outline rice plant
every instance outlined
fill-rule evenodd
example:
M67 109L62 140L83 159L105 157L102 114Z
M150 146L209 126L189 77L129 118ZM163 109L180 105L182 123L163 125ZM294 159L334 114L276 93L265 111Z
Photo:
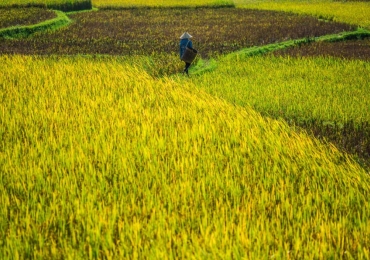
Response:
M326 137L329 141L333 141L340 147L369 160L370 156L370 129L369 125L370 119L370 97L368 89L370 63L365 61L355 59L349 60L332 57L314 57L298 58L271 56L244 57L242 52L231 54L221 59L213 70L191 79L197 86L218 97L223 98L234 104L245 106L251 106L258 111L267 116L284 119L288 122L304 127L322 137ZM197 68L201 71L202 67L200 63Z

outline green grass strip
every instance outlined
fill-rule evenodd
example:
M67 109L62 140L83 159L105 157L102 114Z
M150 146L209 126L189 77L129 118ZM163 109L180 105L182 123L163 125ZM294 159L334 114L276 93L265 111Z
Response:
M368 37L370 37L370 30L364 29L365 28L360 28L355 31L340 33L341 34L324 35L326 36L317 37L316 41L327 41L331 42L348 40L357 39L362 39Z
M55 10L57 17L37 24L32 25L20 26L16 26L10 27L3 29L0 30L0 38L5 38L9 39L14 38L27 37L32 34L37 32L49 30L54 30L70 23L71 21L68 17L64 12Z

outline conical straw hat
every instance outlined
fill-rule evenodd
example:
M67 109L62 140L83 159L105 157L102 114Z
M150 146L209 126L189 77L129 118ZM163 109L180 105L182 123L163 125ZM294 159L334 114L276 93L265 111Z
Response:
M188 39L193 37L188 33L187 32L183 33L180 37L180 39Z

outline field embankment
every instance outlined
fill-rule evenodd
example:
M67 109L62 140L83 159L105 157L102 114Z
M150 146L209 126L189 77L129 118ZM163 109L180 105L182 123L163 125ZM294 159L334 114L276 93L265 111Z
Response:
M170 78L154 79L141 68L115 58L104 60L76 57L49 57L42 58L2 55L0 59L3 68L0 72L0 137L0 199L2 203L0 210L0 257L41 258L97 258L197 258L218 256L224 258L330 258L351 257L359 259L368 257L370 207L366 200L370 195L370 177L361 168L333 146L327 146L302 133L297 133L283 122L264 118L249 107L236 106L207 94L195 86L196 81L190 81L185 85ZM237 68L223 66L233 78L232 72L239 70L239 81L258 83L259 72L242 72ZM294 66L283 60L276 60L276 66ZM244 61L255 63L254 69L262 70L256 59Z

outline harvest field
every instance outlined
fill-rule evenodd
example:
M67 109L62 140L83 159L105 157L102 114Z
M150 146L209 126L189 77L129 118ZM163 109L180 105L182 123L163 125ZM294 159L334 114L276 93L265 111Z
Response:
M94 0L91 5L100 9L83 12L53 13L73 21L62 28L48 26L48 31L26 31L23 25L41 22L28 14L47 14L47 8L0 8L0 115L0 259L329 259L370 259L370 173L370 91L369 31L356 25L368 23L359 15L346 13L345 9L330 11L331 2L321 2L294 9L297 14L256 9L259 4L266 10L266 2L226 1L188 1L189 9L179 0L164 1ZM190 71L190 77L180 74L184 64L178 58L178 38L185 29L194 35L193 43L200 53ZM77 1L40 1L27 1L31 5L58 3L61 11L69 8ZM289 11L300 3L271 3L276 9ZM19 13L20 25L8 12ZM340 3L351 8L365 3ZM4 5L18 5L19 1L7 1ZM23 34L12 34L11 25ZM318 15L314 10L325 12Z
M361 60L346 60L330 57L282 58L274 54L267 57L259 57L243 58L238 55L221 59L223 65L216 68L212 71L193 79L195 85L199 86L214 95L225 99L234 104L245 106L251 106L264 115L276 118L282 118L291 123L308 129L318 136L325 137L336 143L341 147L368 160L370 156L370 117L369 77L368 73L370 69L369 63ZM234 66L237 59L238 66Z
M368 202L370 179L367 173L333 146L323 145L305 134L296 132L283 122L264 118L250 108L244 108L213 97L200 90L191 82L185 85L170 78L155 79L130 63L110 58L102 61L80 57L72 58L37 58L17 56L1 56L1 78L5 80L7 91L2 93L1 124L2 128L1 159L2 170L1 191L2 259L18 254L22 258L39 258L45 256L65 258L189 258L193 257L246 258L254 259L274 256L280 258L327 258L339 255L365 259L368 255L370 209Z

